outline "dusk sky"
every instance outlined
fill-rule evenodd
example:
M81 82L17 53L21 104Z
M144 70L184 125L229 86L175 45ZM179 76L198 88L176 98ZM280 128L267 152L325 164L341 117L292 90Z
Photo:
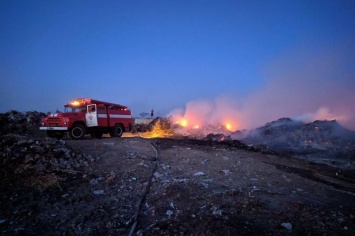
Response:
M206 1L185 0L171 1L167 0L157 1L62 1L0 0L0 113L11 110L53 112L74 98L89 98L127 105L137 118L141 112L149 112L153 108L156 114L162 116L188 113L214 120L220 115L238 120L238 128L253 128L282 117L310 120L319 119L336 119L346 127L355 130L355 0L314 1L310 0L294 1L290 0L272 1Z

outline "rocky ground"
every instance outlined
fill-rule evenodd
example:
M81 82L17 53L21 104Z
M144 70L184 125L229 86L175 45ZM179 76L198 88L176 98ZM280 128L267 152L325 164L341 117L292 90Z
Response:
M144 139L135 134L128 134L121 138L111 138L93 139L89 137L81 141L48 139L36 133L2 133L0 140L0 231L2 235L204 235L355 235L355 172L351 169L313 163L295 158L290 154L280 154L267 148L257 148L245 145L237 141L220 141L179 138L160 138Z

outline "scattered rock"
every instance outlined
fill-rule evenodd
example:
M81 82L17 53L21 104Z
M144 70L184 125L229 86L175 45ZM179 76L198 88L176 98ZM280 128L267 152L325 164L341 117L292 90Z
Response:
M96 190L92 192L96 195L100 195L104 194L104 190Z
M285 228L286 228L286 229L291 231L292 229L292 224L287 222L288 223L285 222L280 224L282 225L281 226Z
M153 175L154 177L158 179L164 176L164 175L157 172L156 171Z
M193 175L196 176L204 176L206 174L203 172L197 172Z
M172 210L167 210L166 213L167 216L171 217L174 213Z
M6 222L8 220L4 219L0 219L0 224L2 224Z
M229 175L230 174L230 170L226 169L222 170L222 171L225 175Z

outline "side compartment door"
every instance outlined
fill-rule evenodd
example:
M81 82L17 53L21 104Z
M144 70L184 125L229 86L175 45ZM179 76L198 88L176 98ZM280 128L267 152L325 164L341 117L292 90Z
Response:
M90 104L92 105L87 105L87 113L85 115L86 120L86 124L89 128L90 127L98 126L98 122L97 113L96 104Z
M98 105L97 106L98 123L99 128L100 127L107 127L108 125L108 118L106 110L106 107L104 105L100 104Z

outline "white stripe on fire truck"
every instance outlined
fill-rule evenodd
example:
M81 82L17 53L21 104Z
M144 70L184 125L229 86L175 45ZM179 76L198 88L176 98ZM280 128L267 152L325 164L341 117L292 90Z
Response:
M110 116L109 114L110 118L132 118L132 116L130 115L118 115L110 114Z
M116 115L112 114L108 116L110 116L110 118L132 118L131 115ZM107 118L107 114L98 114L98 116L97 114L98 118Z

